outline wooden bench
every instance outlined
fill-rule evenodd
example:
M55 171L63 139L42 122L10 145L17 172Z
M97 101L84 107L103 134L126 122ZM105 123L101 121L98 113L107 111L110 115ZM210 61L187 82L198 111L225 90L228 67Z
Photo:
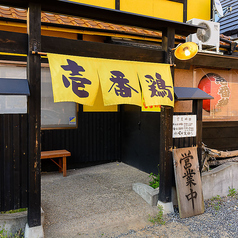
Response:
M66 177L66 172L67 168L66 157L71 156L71 153L69 151L65 150L54 150L52 151L42 151L41 154L41 159L51 159L59 168L59 172L63 172L63 176ZM59 158L58 162L59 163L55 162L54 158Z

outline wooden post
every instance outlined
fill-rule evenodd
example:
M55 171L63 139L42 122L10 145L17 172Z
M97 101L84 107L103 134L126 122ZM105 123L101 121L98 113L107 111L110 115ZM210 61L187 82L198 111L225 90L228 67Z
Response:
M183 7L183 22L186 23L187 19L187 0L184 0Z
M115 0L115 8L116 10L120 10L120 0Z
M193 114L197 115L197 129L196 144L198 148L198 158L200 171L201 173L202 167L202 114L203 100L193 100L193 106L192 108Z
M172 107L161 106L160 129L160 158L159 167L160 179L159 200L162 202L171 202L172 179L174 178L173 174L173 170L172 151L169 150L173 147L172 132L173 110ZM171 49L174 48L174 43L175 29L171 28L168 28L162 32L162 48L165 52L165 63L170 63L170 57ZM171 68L172 78L174 77L174 71L173 67Z
M41 115L41 70L40 55L30 53L33 51L41 51L41 5L38 3L29 2L27 20L28 42L27 69L27 76L29 83L30 91L30 95L28 99L28 120L29 124L28 131L28 195L28 223L29 227L40 226L41 224L41 161L40 163L41 151L40 146L41 142L40 137Z

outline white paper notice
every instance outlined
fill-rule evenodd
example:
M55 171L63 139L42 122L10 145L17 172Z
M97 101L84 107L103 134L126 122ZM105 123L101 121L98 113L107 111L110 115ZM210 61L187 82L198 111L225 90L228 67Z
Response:
M197 119L196 115L174 115L173 118L173 138L190 137L195 137L196 135L196 123Z

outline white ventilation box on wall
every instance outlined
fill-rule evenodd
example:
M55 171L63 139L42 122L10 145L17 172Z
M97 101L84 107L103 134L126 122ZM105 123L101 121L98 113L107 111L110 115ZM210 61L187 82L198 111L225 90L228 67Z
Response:
M205 28L203 29L198 29L196 33L189 35L186 39L187 42L193 42L197 43L199 47L199 51L207 52L211 53L219 53L220 39L220 24L221 23L204 20L194 18L186 22L189 24L197 25Z

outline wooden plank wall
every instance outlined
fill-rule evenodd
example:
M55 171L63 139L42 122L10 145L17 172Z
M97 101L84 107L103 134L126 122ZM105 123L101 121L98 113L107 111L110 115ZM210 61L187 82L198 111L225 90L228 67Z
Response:
M223 151L230 150L237 150L238 148L238 122L232 122L227 121L223 122L203 122L203 135L202 140L207 146L207 147L219 150L225 150Z
M71 157L67 161L67 168L76 168L88 163L97 163L109 161L116 161L120 160L120 112L82 112L82 109L78 114L78 129L48 130L42 130L41 135L42 151L47 150L65 149L71 152ZM57 168L51 161L47 160L42 162L42 171L53 170L57 170Z
M27 207L27 143L27 115L12 114L10 115L0 115L0 211L5 211L13 209L23 208Z
M187 147L196 146L196 137L185 137L183 138L174 138L173 141L173 147L176 148L180 148Z

